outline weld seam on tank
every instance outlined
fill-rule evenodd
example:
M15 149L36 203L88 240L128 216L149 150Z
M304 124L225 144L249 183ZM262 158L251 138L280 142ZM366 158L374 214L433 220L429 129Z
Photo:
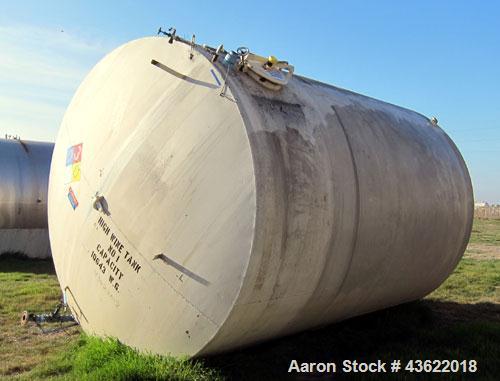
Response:
M330 304L334 305L336 300L344 285L350 271L351 267L357 248L358 235L360 214L360 196L359 183L358 170L355 158L350 139L348 135L345 127L340 116L336 107L332 104L331 106L344 134L347 143L351 158L353 167L353 171L355 182L356 193L355 204L356 211L355 212L355 230L353 233L353 237L351 253L349 263L344 274L343 279L340 284L335 295L332 300Z

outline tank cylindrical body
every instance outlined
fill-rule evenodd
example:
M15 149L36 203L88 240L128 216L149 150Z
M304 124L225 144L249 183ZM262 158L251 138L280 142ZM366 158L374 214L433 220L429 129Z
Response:
M418 113L296 75L281 91L270 91L245 74L211 62L204 52L198 50L190 60L190 47L160 38L146 38L130 42L109 54L92 70L78 90L65 115L55 147L50 176L49 223L54 263L69 305L86 332L114 336L135 347L160 353L200 355L222 351L332 322L423 297L440 285L454 268L463 254L471 229L473 201L469 175L461 155L443 130Z
M11 252L18 252L28 256L41 258L50 256L50 247L47 228L47 198L50 164L54 143L27 141L12 139L0 139L0 253Z

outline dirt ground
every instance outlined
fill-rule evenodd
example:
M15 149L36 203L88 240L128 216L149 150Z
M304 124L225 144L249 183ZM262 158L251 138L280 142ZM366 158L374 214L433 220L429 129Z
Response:
M496 245L492 245L480 243L470 243L468 246L463 258L468 258L480 260L500 260L500 246Z

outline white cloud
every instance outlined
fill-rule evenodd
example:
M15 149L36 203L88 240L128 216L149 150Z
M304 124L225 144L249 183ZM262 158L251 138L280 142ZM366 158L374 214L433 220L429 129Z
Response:
M54 29L21 25L0 26L0 137L6 133L20 136L25 139L44 140L54 140L66 107L79 84L92 67L110 48L101 42L87 40L69 32Z

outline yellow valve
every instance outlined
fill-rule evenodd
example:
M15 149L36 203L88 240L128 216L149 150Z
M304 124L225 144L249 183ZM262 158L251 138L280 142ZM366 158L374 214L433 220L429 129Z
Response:
M278 60L274 55L273 57L272 55L268 57L267 65L270 66L271 66L275 65L278 61Z

